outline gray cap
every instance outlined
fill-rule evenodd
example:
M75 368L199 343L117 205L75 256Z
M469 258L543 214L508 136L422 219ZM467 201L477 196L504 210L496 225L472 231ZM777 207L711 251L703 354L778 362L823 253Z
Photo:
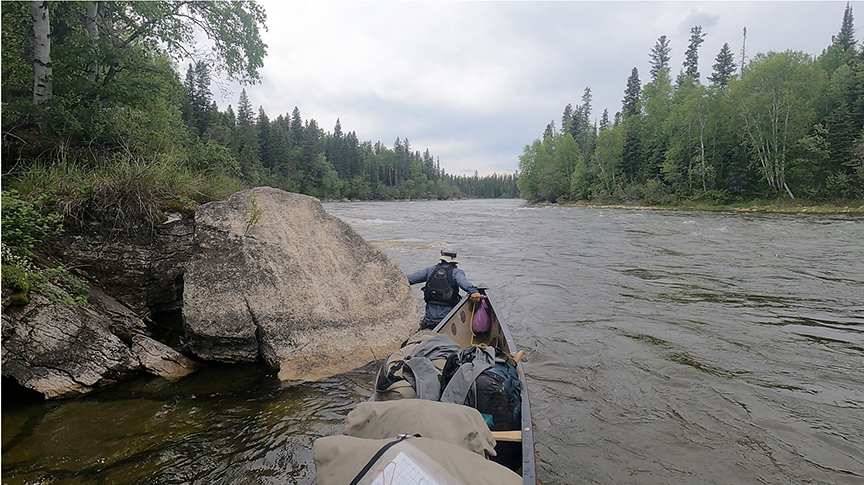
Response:
M454 249L450 248L446 248L441 250L441 255L438 259L444 262L453 263L460 263L456 258L458 253Z

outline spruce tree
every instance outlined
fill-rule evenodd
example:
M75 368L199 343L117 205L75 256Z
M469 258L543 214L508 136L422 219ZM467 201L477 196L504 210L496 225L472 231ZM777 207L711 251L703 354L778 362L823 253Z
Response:
M244 88L238 101L237 112L237 122L234 128L230 143L230 147L235 158L238 162L242 173L245 179L254 184L259 183L262 170L258 133L255 116Z
M651 67L650 74L653 82L655 81L662 70L669 70L669 65L671 48L667 39L666 35L662 35L657 41L655 45L649 53L649 57L651 58Z
M732 52L728 43L725 43L716 57L716 62L713 66L713 74L707 78L715 85L722 89L726 87L737 67L734 61Z
M195 82L193 65L190 63L187 69L185 81L183 83L185 90L186 97L181 108L183 119L190 128L194 128L196 125L193 106L195 102L194 97Z
M586 87L584 91L581 99L582 103L581 108L582 120L586 125L590 123L590 115L592 111L592 102L593 98L592 93L590 87Z
M304 126L299 109L296 105L291 115L290 128L290 134L292 142L292 147L301 147L304 137Z
M840 47L845 52L855 48L857 44L857 40L855 39L853 14L851 5L847 3L840 31L834 39L834 43Z
M246 126L251 126L255 121L251 104L246 93L245 88L241 92L238 102L237 111L237 123Z
M271 124L267 115L262 106L259 106L259 112L256 125L259 149L259 156L261 163L264 167L271 167L275 166L275 162L273 159L271 148L271 138L270 134L271 128Z
M562 117L561 124L562 128L562 132L569 132L573 116L573 109L572 104L568 103L565 107Z
M555 136L555 132L556 133L554 120L552 120L546 127L544 131L543 137L545 140L548 136L550 138Z
M215 116L215 111L213 107L212 94L209 88L211 82L210 67L206 62L194 62L188 66L185 80L183 84L186 91L188 101L183 108L184 121L199 135L203 135Z
M641 82L638 75L638 70L635 66L631 71L631 75L628 77L627 84L625 91L625 96L622 101L623 105L623 115L625 118L639 113L640 108L639 104L641 95Z
M638 173L644 164L645 154L638 120L635 118L625 125L623 145L621 155L621 168L628 180L632 183L636 182Z
M606 129L610 128L610 122L609 118L608 109L604 109L604 110L601 116L599 124L599 130L602 131L606 130Z
M698 51L700 46L704 41L706 34L702 33L702 27L697 25L691 28L691 35L689 44L687 49L685 52L685 60L683 64L684 68L684 75L689 76L698 82L701 74L698 71Z
M596 129L589 119L592 112L592 101L593 97L590 87L586 87L581 98L582 103L579 107L579 131L578 136L573 137L578 143L584 159L590 159L594 149L596 134Z
M210 90L211 78L211 70L210 65L206 62L195 62L194 84L193 113L196 119L197 126L202 134L205 133L212 122L215 115L215 111L213 105L212 94Z

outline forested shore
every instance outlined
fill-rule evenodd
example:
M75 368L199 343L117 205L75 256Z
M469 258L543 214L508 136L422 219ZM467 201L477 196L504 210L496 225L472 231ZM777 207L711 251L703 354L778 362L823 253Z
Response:
M299 108L271 119L262 105L256 110L243 89L235 106L220 111L210 87L236 81L243 85L258 83L267 48L260 35L266 28L267 12L256 2L123 1L119 2L80 2L2 2L2 249L3 287L25 296L31 288L49 292L48 280L65 293L53 296L74 305L84 300L87 287L50 258L50 241L66 231L85 231L97 226L117 231L147 233L173 213L192 213L200 204L223 199L245 188L269 186L326 199L396 199L485 197L518 197L515 174L463 176L446 173L429 150L414 150L406 134L395 134L392 146L364 140L354 131L343 130L338 118L332 131L325 131L315 119L302 119Z
M579 104L565 106L559 129L554 120L548 124L542 136L526 147L520 158L518 186L521 197L534 202L578 203L592 205L619 204L706 209L717 208L759 208L781 210L818 206L859 207L864 199L864 52L856 39L851 5L846 7L839 32L818 57L795 51L759 53L747 58L745 27L738 59L727 42L716 56L705 85L699 70L699 48L706 35L700 26L693 26L683 65L673 81L670 60L671 45L664 34L648 52L651 67L648 82L643 86L635 66L626 82L621 111L612 116L605 109L597 123L592 123L592 91L586 88Z
M255 84L266 53L259 31L266 28L266 12L254 2L221 3L216 2L44 2L37 12L26 2L3 3L3 172L5 185L20 186L19 180L56 172L59 160L65 170L90 172L135 161L135 165L176 165L175 169L215 177L230 189L266 185L327 199L391 199L518 196L514 174L471 176L447 174L432 153L413 149L406 134L395 134L392 147L380 141L362 141L355 131L344 131L338 118L332 131L325 131L315 119L302 119L299 108L271 119L261 104L256 110L243 89L234 105L220 112L211 92L211 84L233 80ZM216 48L212 55L202 55L190 47L195 39L194 25L207 35Z

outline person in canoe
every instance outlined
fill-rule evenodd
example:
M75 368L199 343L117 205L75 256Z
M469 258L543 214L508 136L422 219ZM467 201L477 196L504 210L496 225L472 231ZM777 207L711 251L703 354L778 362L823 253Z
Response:
M460 300L459 292L460 288L467 292L473 301L481 301L481 295L475 285L468 281L463 270L457 268L458 261L456 251L450 248L441 250L438 264L428 267L407 275L407 279L411 285L423 283L424 301L426 302L424 319L421 323L421 329L432 329L445 317Z

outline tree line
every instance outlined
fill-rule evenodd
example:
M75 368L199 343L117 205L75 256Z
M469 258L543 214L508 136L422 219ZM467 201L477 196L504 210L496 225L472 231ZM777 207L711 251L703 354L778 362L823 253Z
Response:
M851 5L846 6L839 32L818 57L795 51L759 53L747 59L745 27L738 61L727 42L716 56L707 84L702 84L699 69L699 49L706 35L700 26L693 26L681 69L673 81L670 64L671 46L666 36L660 36L650 51L650 79L643 87L638 69L634 67L626 82L621 111L611 118L605 109L598 122L591 122L592 92L586 88L579 104L565 106L559 129L552 120L541 137L525 147L519 161L520 173L517 183L521 197L537 202L598 201L661 204L701 203L712 205L763 199L788 199L838 203L864 199L864 51L856 39Z
M391 147L380 142L360 141L355 131L345 132L338 118L332 131L324 131L314 119L303 120L298 107L271 120L261 105L255 113L244 88L240 94L235 112L230 104L224 112L219 111L210 91L209 65L199 62L188 65L184 85L187 95L183 110L183 118L195 138L225 149L223 158L229 163L236 162L231 170L254 185L269 185L326 199L399 199L473 197L517 197L515 174L481 176L455 176L447 173L428 149L421 151L412 149L409 139L397 137ZM220 158L210 157L212 163Z
M392 146L360 140L356 132L343 130L338 118L332 131L326 131L313 119L301 119L299 108L270 120L263 107L254 110L244 88L235 107L220 112L210 92L211 81L237 80L244 84L258 83L267 47L259 35L266 26L266 12L255 2L193 2L172 0L156 2L115 1L57 2L2 2L2 127L3 131L2 162L4 183L32 177L35 169L62 162L83 171L123 163L172 165L174 169L209 174L210 180L232 180L226 187L268 185L327 199L384 199L518 196L514 175L468 176L447 174L429 150L414 150L407 138L397 137ZM194 42L202 32L211 42L208 48ZM184 78L177 69L188 65Z

